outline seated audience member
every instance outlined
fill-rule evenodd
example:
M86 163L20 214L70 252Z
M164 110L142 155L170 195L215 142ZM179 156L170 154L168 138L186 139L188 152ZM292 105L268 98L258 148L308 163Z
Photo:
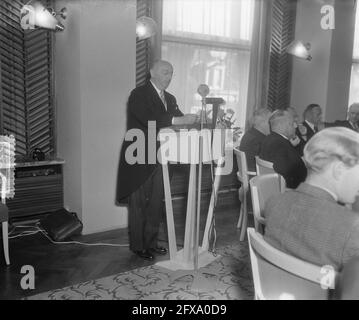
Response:
M268 135L270 133L268 120L271 114L270 110L266 108L262 108L255 111L252 120L253 125L243 136L239 148L241 151L245 152L249 171L256 171L256 167L255 156L258 156L260 152L261 144L267 134Z
M303 155L303 151L306 141L301 137L306 136L307 130L305 126L300 123L299 122L299 117L296 111L293 107L289 107L288 106L287 111L291 113L294 119L294 124L296 131L295 137L290 140L291 144L294 146L301 156Z
M288 191L272 198L266 203L264 213L266 221L265 239L276 248L311 263L321 266L327 265L332 266L335 270L340 271L345 263L355 257L359 257L359 214L338 203L347 204L352 204L359 193L359 134L349 129L336 127L324 129L313 136L304 149L304 157L308 172L307 180L295 190Z
M306 168L297 150L293 146L290 141L295 137L295 126L293 117L289 111L278 110L272 114L269 120L271 132L262 142L261 149L259 156L261 159L269 161L273 163L273 167L275 171L283 176L286 182L287 188L295 188L306 179Z
M343 300L359 300L359 257L355 257L345 264L339 276L336 292L336 298Z
M297 134L303 141L307 142L314 134L320 130L323 125L321 121L322 112L321 107L317 104L311 104L306 107L306 108L303 114L303 118L304 120L302 124L306 129L306 132L302 134L299 129L298 131L297 129Z
M355 131L358 131L359 127L358 125L359 117L359 103L354 103L349 107L347 115L347 120L338 120L336 121L332 124L329 126L336 126L345 127L351 129Z

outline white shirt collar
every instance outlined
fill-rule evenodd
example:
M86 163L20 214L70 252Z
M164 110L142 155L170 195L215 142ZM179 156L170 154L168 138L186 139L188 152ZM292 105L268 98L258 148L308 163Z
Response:
M288 137L287 137L284 135L280 133L276 132L278 134L287 140L289 140Z
M336 194L330 190L324 187L311 182L310 183L306 182L309 184L313 186L323 190L330 194L334 199L336 201L338 201L338 198Z
M314 124L313 124L310 122L306 120L305 121L312 130L314 131L314 126L315 128Z
M150 80L150 81L152 85L155 89L160 97L161 97L160 92L162 91L158 89L154 83Z

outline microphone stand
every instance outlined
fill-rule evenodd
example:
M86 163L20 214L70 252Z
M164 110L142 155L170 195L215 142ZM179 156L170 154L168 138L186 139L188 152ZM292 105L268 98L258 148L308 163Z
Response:
M205 111L206 102L205 101L205 97L203 94L202 98L202 102L201 115L200 125L199 144L199 168L198 173L197 206L196 218L195 239L195 245L194 264L194 268L197 273L198 270L198 266L199 244L199 227L200 223L201 193L202 178L203 154L203 138L202 133L204 121Z

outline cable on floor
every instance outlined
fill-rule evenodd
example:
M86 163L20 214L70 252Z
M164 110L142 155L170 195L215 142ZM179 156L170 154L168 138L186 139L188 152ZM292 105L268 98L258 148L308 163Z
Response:
M76 244L88 246L101 246L122 247L127 247L130 245L128 244L121 244L99 243L88 243L77 241L55 241L50 238L45 230L40 227L39 223L35 223L37 224L33 226L29 225L28 226L24 225L14 226L14 228L9 234L9 235L13 233L14 232L16 228L32 228L36 229L32 231L31 230L25 231L13 236L9 236L9 239L17 238L35 234L40 233L44 236L52 243L57 245L66 244Z

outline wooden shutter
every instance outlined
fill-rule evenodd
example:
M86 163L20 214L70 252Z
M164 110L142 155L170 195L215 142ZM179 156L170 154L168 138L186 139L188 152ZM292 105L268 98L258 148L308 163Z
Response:
M142 41L137 41L136 46L136 86L142 85L146 81L146 77L149 71L150 67L150 50L151 48L149 40L140 40ZM144 16L151 16L152 1L148 0L137 0L137 18Z
M270 60L268 96L268 106L272 109L285 109L289 107L290 101L291 80L292 68L291 58L285 51L288 45L293 41L295 33L296 7L297 4L295 0L273 0L272 25L272 32L270 50Z
M20 23L20 11L26 0L1 0L0 5L0 69L1 85L0 89L1 133L14 135L16 140L16 155L25 157L29 156L32 150L37 147L49 155L55 155L55 135L54 131L55 111L53 100L52 51L52 39L53 35L51 31L38 30L22 30ZM51 6L51 1L42 1L45 7Z

